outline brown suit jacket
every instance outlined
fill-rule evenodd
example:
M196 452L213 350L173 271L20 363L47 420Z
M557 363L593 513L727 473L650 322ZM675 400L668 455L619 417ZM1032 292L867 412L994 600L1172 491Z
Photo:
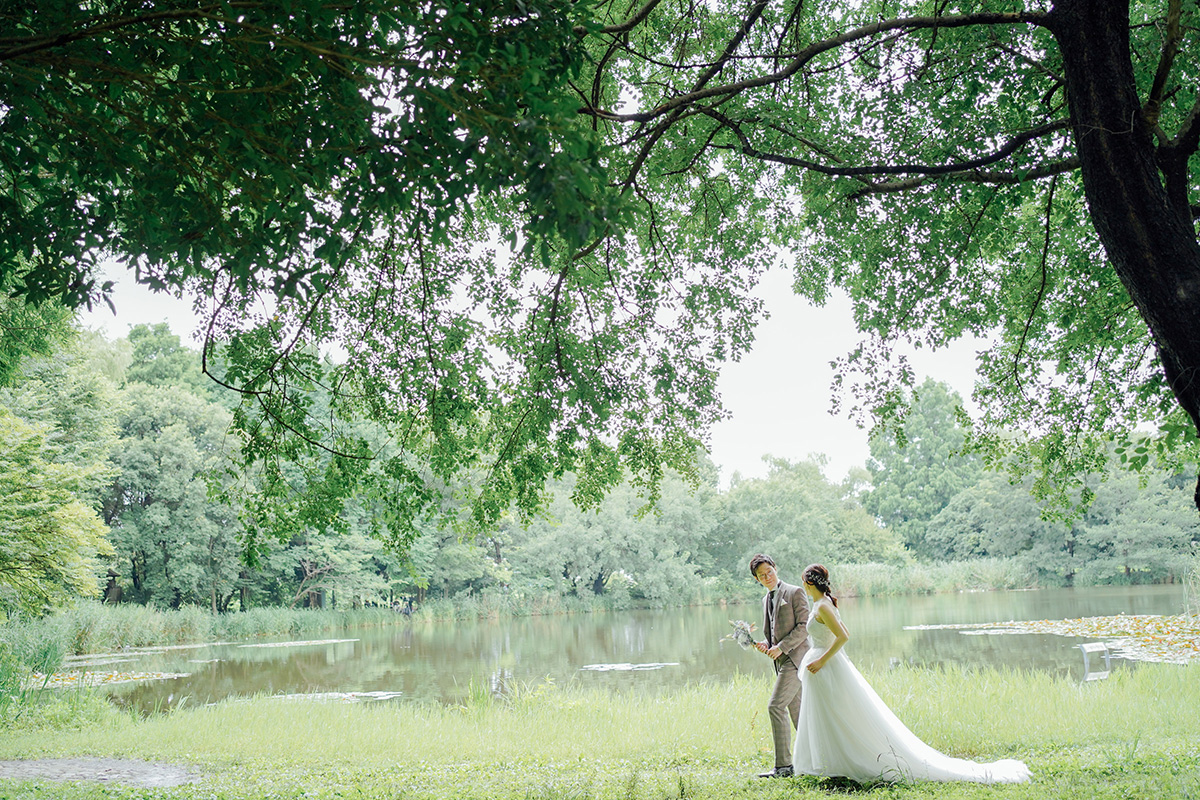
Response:
M780 669L786 658L798 664L808 648L806 625L810 611L806 593L801 588L781 581L776 588L774 623L773 630L768 627L768 602L770 594L764 596L763 604L764 622L763 627L769 645L778 645L782 651L780 658L775 659L776 671Z

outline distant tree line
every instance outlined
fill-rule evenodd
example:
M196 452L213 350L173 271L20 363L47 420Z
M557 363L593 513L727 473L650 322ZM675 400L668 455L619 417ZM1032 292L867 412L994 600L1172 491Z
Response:
M620 484L597 508L580 508L572 499L579 491L573 474L550 484L543 512L529 521L508 514L486 534L465 540L450 529L429 524L403 555L385 547L387 517L366 501L340 506L335 520L323 518L321 508L302 510L313 523L278 541L256 535L254 499L264 476L231 470L233 450L241 446L229 429L238 403L201 374L198 358L165 324L136 327L116 342L85 331L53 346L52 352L28 358L0 392L0 485L8 494L0 509L5 535L0 551L0 603L7 610L41 611L83 594L165 608L199 605L220 613L260 606L379 605L498 592L519 596L544 594L665 605L746 592L745 563L759 550L796 569L809 562L906 564L1002 557L1020 560L1042 586L1173 581L1185 572L1200 535L1186 477L1152 471L1140 476L1117 471L1093 476L1094 501L1077 520L1044 519L1027 483L984 468L978 456L962 455L956 396L945 386L928 380L917 392L902 429L873 437L870 461L840 483L829 481L819 460L795 462L769 457L766 478L735 477L722 489L716 467L701 453L698 486L669 472L652 502L629 483ZM285 473L274 480L303 480Z
M899 536L909 554L921 560L962 560L985 556L1021 559L1041 585L1058 586L1175 581L1187 574L1192 556L1200 552L1200 522L1191 498L1191 479L1184 474L1151 470L1139 474L1116 468L1116 454L1085 478L1084 490L1092 495L1081 513L1064 518L1060 513L1046 517L1035 499L1034 478L1015 470L986 470L980 456L960 452L966 433L959 425L956 409L962 402L946 385L927 380L917 391L900 432L886 432L873 438L868 466L872 488L862 495L863 506Z

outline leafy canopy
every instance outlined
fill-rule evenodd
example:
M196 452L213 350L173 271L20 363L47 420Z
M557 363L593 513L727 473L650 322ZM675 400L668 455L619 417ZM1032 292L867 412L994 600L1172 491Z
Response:
M749 289L781 249L796 255L798 291L819 303L837 288L852 296L865 343L844 361L843 379L870 413L893 418L913 373L891 353L897 338L936 348L967 332L996 336L983 361L979 442L997 452L1005 442L989 432L1013 424L1035 430L1024 465L1072 472L1097 460L1108 437L1146 420L1183 439L1197 420L1187 381L1165 381L1154 348L1190 370L1169 330L1153 341L1144 321L1154 315L1113 239L1094 234L1114 229L1087 183L1085 125L1088 71L1065 45L1095 17L1095 62L1131 71L1115 96L1145 98L1141 119L1163 155L1196 161L1196 92L1195 8L1177 3L1132 5L1133 22L1073 3L967 2L933 11L917 2L698 4L541 1L492 2L191 4L168 0L148 8L116 2L15 4L0 11L0 160L13 179L0 204L0 274L18 295L79 305L106 297L94 262L110 254L154 288L192 291L208 312L207 371L245 397L233 420L243 444L242 470L262 470L261 528L277 532L335 520L347 494L379 502L395 543L410 542L422 517L440 513L479 528L493 525L514 500L526 513L542 501L545 480L577 473L576 499L591 503L629 470L653 488L668 464L692 472L694 448L720 414L716 369L749 346L758 309ZM1176 214L1194 186L1187 170L1167 181ZM1118 177L1155 161L1150 150L1112 168Z

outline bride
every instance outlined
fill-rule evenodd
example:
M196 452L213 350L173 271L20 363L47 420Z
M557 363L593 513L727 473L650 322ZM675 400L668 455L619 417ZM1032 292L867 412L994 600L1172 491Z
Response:
M883 702L841 650L849 638L836 607L837 599L830 591L829 574L825 567L816 563L804 569L802 586L814 603L807 623L810 647L799 668L803 691L793 758L795 774L846 777L859 782L928 780L933 781L969 781L983 783L1012 783L1028 781L1031 773L1023 762L1009 759L983 764L948 756L927 745L908 729Z

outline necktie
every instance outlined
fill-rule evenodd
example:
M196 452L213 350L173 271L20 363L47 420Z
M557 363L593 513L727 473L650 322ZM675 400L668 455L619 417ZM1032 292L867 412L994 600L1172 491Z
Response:
M768 643L773 646L774 642L775 597L775 589L769 593L768 602L768 632L767 630Z

